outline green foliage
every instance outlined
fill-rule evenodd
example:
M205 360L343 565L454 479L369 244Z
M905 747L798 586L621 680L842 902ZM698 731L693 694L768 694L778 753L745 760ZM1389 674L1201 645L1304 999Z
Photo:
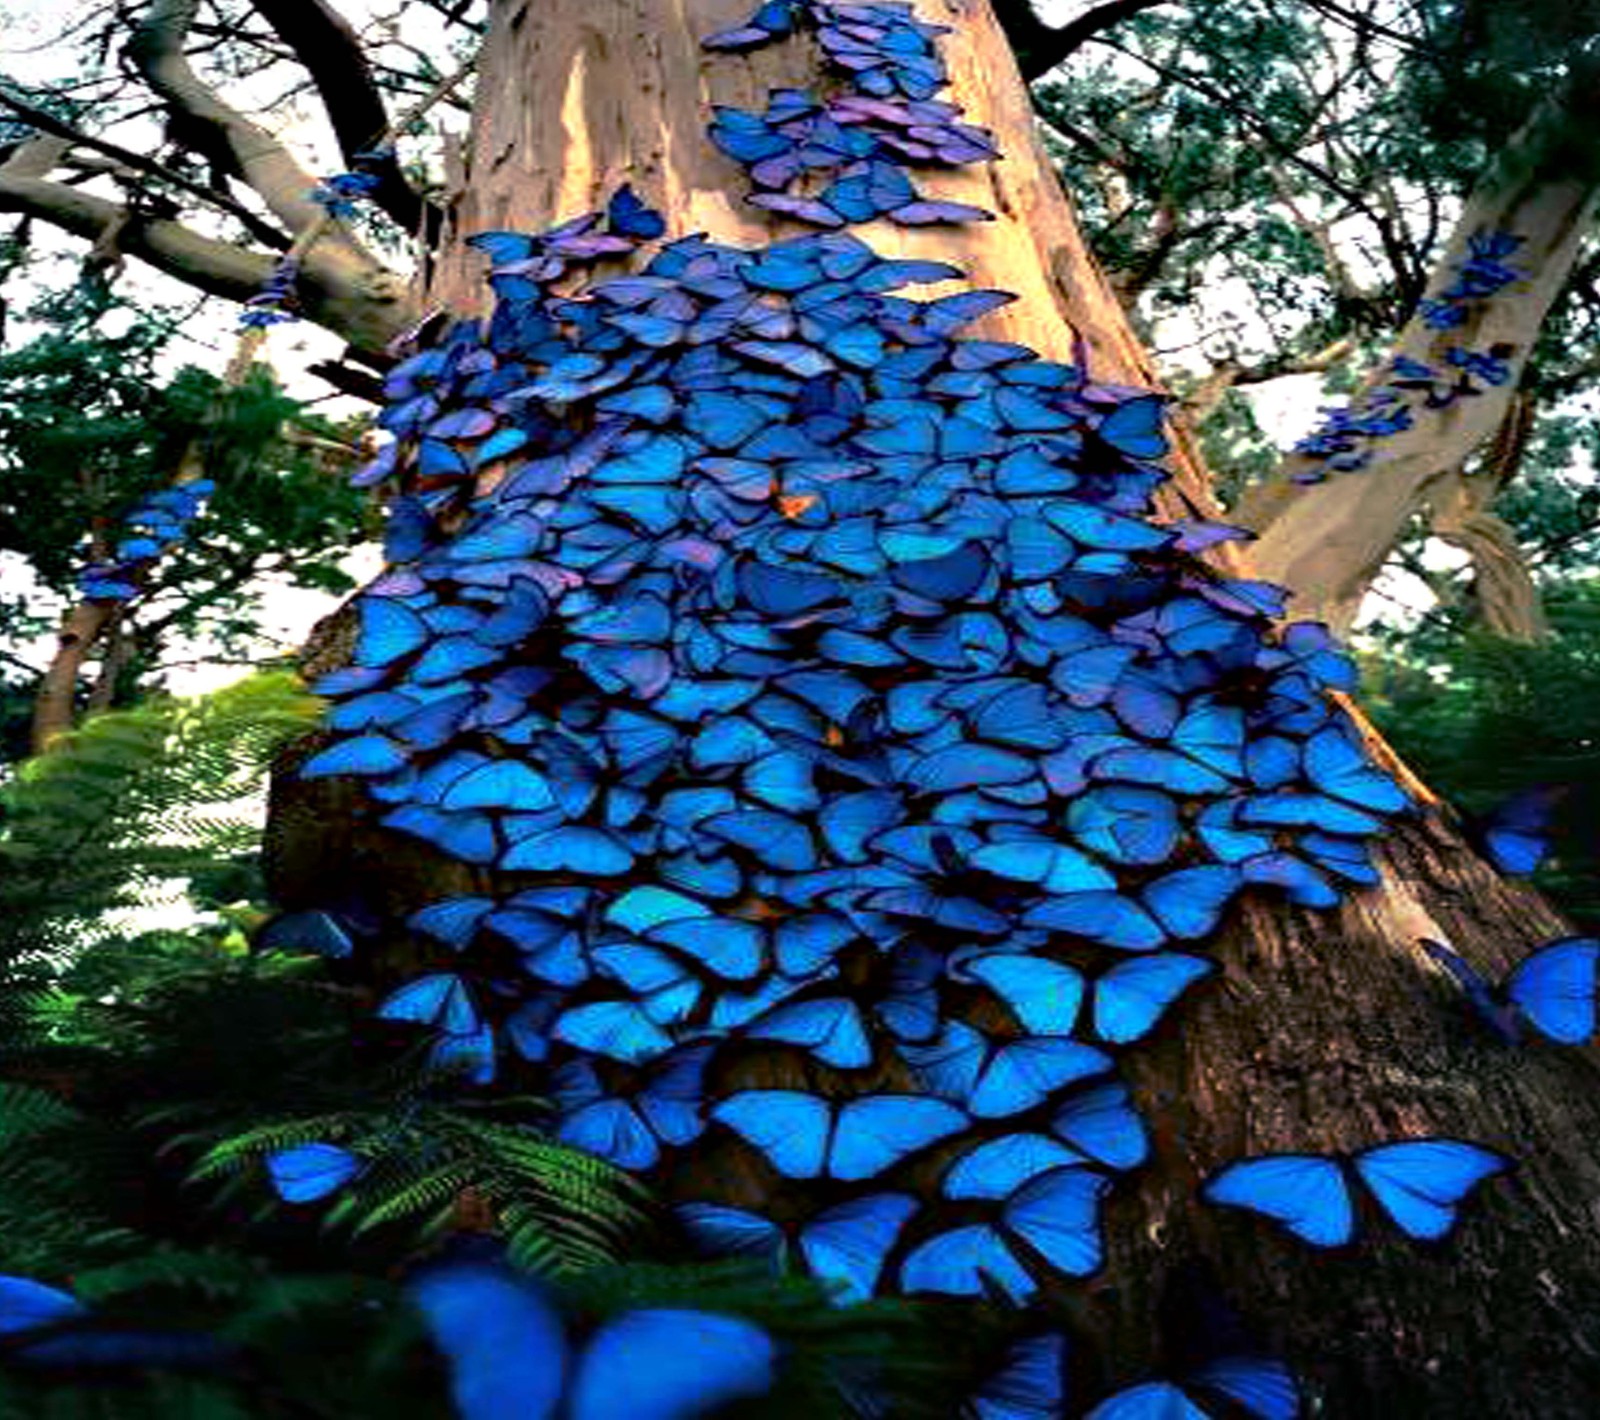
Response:
M46 753L21 765L0 791L0 961L56 950L83 939L110 910L147 901L161 885L214 873L217 865L254 851L260 834L249 797L259 794L265 771L277 748L315 726L319 703L290 674L262 674L196 700L155 699L136 709L106 713L58 739Z
M561 1282L560 1303L579 1337L609 1313L637 1305L679 1305L746 1316L772 1331L784 1357L780 1399L739 1413L779 1420L843 1416L839 1367L856 1367L909 1396L900 1415L942 1415L941 1371L925 1329L904 1304L838 1310L814 1281L677 1261L659 1206L630 1175L541 1133L547 1106L531 1096L480 1097L425 1065L423 1032L410 1024L373 1021L374 993L340 983L337 964L250 950L238 928L261 914L235 904L219 928L117 936L100 919L159 878L200 875L253 845L249 816L220 806L255 794L276 748L312 723L315 704L289 676L262 676L194 703L168 701L92 719L1 789L0 933L0 1272L67 1288L92 1308L95 1326L216 1337L226 1349L193 1365L78 1374L30 1370L0 1354L0 1420L171 1420L297 1420L382 1414L397 1420L439 1420L450 1412L444 1374L402 1292L406 1270L490 1219L512 1264ZM289 1208L271 1190L266 1155L309 1141L340 1142L364 1161L359 1177L323 1203Z
M1600 931L1600 741L1600 582L1575 580L1553 588L1548 602L1554 635L1546 644L1522 645L1448 625L1424 628L1390 641L1386 663L1368 676L1370 706L1380 729L1399 752L1448 801L1472 813L1486 813L1509 793L1538 784L1563 785L1569 792L1558 810L1555 851L1535 882L1587 931Z
M340 429L307 413L259 369L239 388L226 391L215 377L191 366L167 375L176 317L138 310L82 286L43 298L28 314L46 328L27 343L0 351L0 555L20 560L43 587L68 603L76 600L78 571L116 544L125 515L143 496L170 485L182 470L212 477L218 490L182 542L152 568L142 597L124 614L120 629L134 657L128 684L150 683L174 637L205 639L219 656L244 656L260 630L263 575L276 574L292 585L339 593L352 586L338 561L358 533L368 503L344 479ZM18 643L47 629L35 591L0 597L0 637ZM0 679L23 684L27 678L10 669Z

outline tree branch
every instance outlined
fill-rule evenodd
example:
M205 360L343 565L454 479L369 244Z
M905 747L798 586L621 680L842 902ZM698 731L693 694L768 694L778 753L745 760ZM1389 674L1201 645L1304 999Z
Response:
M237 220L261 243L278 249L287 248L290 238L235 201L228 194L195 181L146 156L101 138L86 134L0 89L0 102L40 131L69 140L71 145L85 147L110 157L123 166L156 178L226 212Z
M276 265L273 257L199 234L175 219L140 217L126 223L118 235L119 249L206 293L242 303L256 293ZM306 264L296 290L307 317L338 333L362 350L379 351L414 319L403 283L387 284L379 273L348 259ZM0 209L33 217L92 243L127 214L116 202L49 179L48 147L58 156L65 140L46 138L27 144L0 167Z
M193 70L182 50L200 0L156 0L135 30L124 51L153 91L165 101L175 120L191 134L189 145L237 173L257 194L290 233L297 233L323 218L322 208L309 196L317 182L270 133L227 104ZM355 250L361 249L347 233L329 233L323 244L342 242Z
M996 0L996 15L1014 51L1024 80L1031 82L1058 66L1090 40L1132 16L1172 0L1111 0L1088 11L1061 27L1045 25L1035 13L1030 0Z
M358 36L348 23L321 0L253 0L254 7L306 69L318 92L347 164L353 164L356 154L370 151L383 140L390 124L383 99ZM407 183L395 158L379 163L368 162L364 167L381 181L370 198L404 230L420 236L427 247L435 246L442 226L442 212L426 201Z
M1354 338L1344 337L1311 354L1303 356L1282 355L1253 366L1244 366L1231 359L1220 362L1181 402L1184 412L1196 423L1207 417L1221 401L1228 390L1299 374L1322 373L1345 360L1355 349Z

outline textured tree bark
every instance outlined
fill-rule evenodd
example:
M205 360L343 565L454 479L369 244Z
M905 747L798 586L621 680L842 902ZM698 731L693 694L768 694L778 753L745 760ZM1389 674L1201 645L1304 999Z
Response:
M1593 1052L1503 1048L1471 1019L1460 994L1415 946L1419 935L1449 940L1481 969L1499 971L1562 924L1532 892L1502 880L1469 849L1418 785L1420 810L1379 849L1384 887L1355 895L1338 913L1315 914L1256 897L1211 945L1225 971L1200 1002L1130 1058L1130 1075L1156 1135L1157 1161L1119 1188L1108 1211L1109 1264L1098 1277L1053 1299L1076 1336L1087 1405L1101 1390L1171 1366L1176 1339L1155 1321L1166 1277L1196 1255L1210 1259L1269 1347L1290 1359L1327 1416L1576 1420L1600 1408L1600 1230L1600 1098ZM742 176L702 139L706 102L752 102L768 84L803 80L810 58L797 45L745 59L700 54L697 38L744 17L747 0L496 0L479 89L480 100L433 298L459 311L482 309L478 259L460 249L462 237L486 228L534 229L595 206L624 179L666 210L674 234L703 229L724 240L762 240L776 230L738 202ZM919 15L955 26L945 45L959 102L997 134L1006 157L987 174L930 180L940 196L983 202L999 214L995 224L945 233L867 233L880 246L953 260L1022 300L992 318L985 333L1022 340L1051 355L1069 355L1074 330L1088 342L1096 378L1150 382L1150 364L1083 246L1067 204L1033 138L1026 94L986 0L921 0ZM1196 1205L1194 1186L1211 1168L1247 1152L1348 1149L1415 1134L1449 1134L1504 1148L1522 1161L1514 1182L1487 1187L1454 1241L1435 1249L1406 1244L1373 1219L1368 1242L1341 1254L1315 1254L1255 1220ZM393 915L466 885L472 874L391 836L352 831L351 790L283 780L269 840L274 887L288 905L326 901L329 883L362 891ZM716 1178L718 1197L762 1187L711 1140L664 1189L692 1197L701 1179ZM1198 464L1180 450L1176 493L1166 507L1210 505ZM312 653L314 671L340 663L352 629L347 615L329 624ZM740 1082L773 1083L754 1060Z

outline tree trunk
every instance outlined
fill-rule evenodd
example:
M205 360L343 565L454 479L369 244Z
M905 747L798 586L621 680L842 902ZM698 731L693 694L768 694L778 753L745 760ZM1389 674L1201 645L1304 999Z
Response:
M1529 889L1499 880L1419 786L1420 810L1377 848L1385 883L1324 914L1252 897L1212 945L1223 977L1183 1018L1183 1029L1130 1056L1130 1076L1156 1138L1156 1161L1120 1186L1107 1211L1108 1266L1092 1280L1057 1296L1058 1312L1083 1341L1084 1406L1108 1389L1171 1368L1174 1340L1155 1320L1165 1280L1179 1263L1209 1258L1265 1343L1291 1361L1323 1415L1576 1420L1600 1408L1600 1233L1600 1095L1591 1051L1503 1047L1472 1019L1459 993L1415 946L1422 935L1451 942L1479 968L1498 973L1562 924ZM704 229L720 240L761 242L774 230L737 200L745 179L703 140L707 102L753 103L770 84L807 82L811 56L792 43L745 58L702 54L699 37L744 20L749 0L495 0L478 91L480 98L434 297L461 312L483 308L479 258L461 250L461 238L484 228L536 229L596 206L625 179L666 212L674 235ZM1026 93L986 0L920 0L919 17L954 26L942 49L969 119L993 129L1006 158L983 173L937 180L939 197L976 201L998 213L995 223L909 235L887 227L862 234L880 248L951 260L1022 299L986 320L984 336L1022 340L1049 356L1069 356L1074 331L1087 341L1095 379L1151 383L1150 365L1089 256L1033 132ZM1317 1254L1253 1219L1197 1205L1193 1190L1205 1173L1243 1154L1354 1149L1400 1135L1445 1134L1503 1148L1521 1161L1512 1184L1487 1187L1449 1245L1421 1248L1377 1225L1356 1249ZM330 883L365 893L395 918L419 904L483 878L371 831L352 832L353 790L284 778L268 839L275 890L288 905L326 902ZM661 1184L669 1195L694 1196L698 1180L717 1175L722 1199L742 1186L718 1144ZM1212 506L1197 461L1183 448L1167 513ZM310 669L340 664L353 629L347 616L325 628Z

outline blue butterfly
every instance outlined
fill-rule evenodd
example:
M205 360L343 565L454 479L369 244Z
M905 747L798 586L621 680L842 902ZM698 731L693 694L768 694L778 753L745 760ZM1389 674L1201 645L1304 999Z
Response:
M868 1299L876 1289L885 1262L917 1208L916 1199L899 1193L877 1193L855 1198L814 1215L794 1230L800 1260L809 1272L832 1287L837 1304L852 1304ZM707 1254L758 1258L778 1272L795 1251L784 1228L757 1214L720 1204L687 1204L676 1211L691 1239Z
M446 898L430 904L412 914L407 920L408 926L459 951L465 950L471 943L484 919L496 906L491 898L463 896Z
M407 755L394 741L380 734L364 734L340 740L307 759L299 771L302 778L348 775L373 777L391 774L406 768L409 762Z
M560 1112L555 1135L563 1142L604 1158L622 1168L641 1170L655 1167L663 1147L680 1147L693 1141L704 1129L704 1074L711 1052L710 1047L692 1047L655 1062L646 1081L632 1094L608 1094L588 1061L573 1061L556 1072L551 1081L551 1096Z
M1525 1021L1545 1037L1562 1044L1581 1045L1594 1036L1597 1022L1597 991L1600 987L1600 939L1570 936L1545 944L1511 970L1497 989L1448 946L1424 939L1423 949L1453 976L1485 1020L1511 1044L1520 1041L1519 1023Z
M1065 1337L1057 1333L1022 1338L1008 1349L1003 1364L963 1403L960 1420L1058 1420L1064 1414L1067 1399L1066 1376L1067 1343Z
M1302 1412L1298 1387L1288 1367L1272 1357L1232 1356L1215 1360L1186 1375L1183 1387L1169 1381L1151 1381L1125 1389L1099 1403L1084 1420L1210 1420L1211 1412L1198 1406L1187 1391L1191 1387L1236 1405L1261 1420L1293 1420Z
M790 1090L747 1090L732 1095L712 1107L711 1116L729 1127L762 1152L777 1171L787 1177L805 1179L827 1176L851 1182L874 1177L912 1154L966 1127L969 1116L949 1103L916 1095L888 1094L868 1096L836 1105L812 1095Z
M1161 396L1147 395L1126 400L1101 418L1094 428L1095 436L1119 452L1133 458L1147 460L1159 459L1167 450L1167 442L1162 431L1164 401Z
M1565 785L1536 785L1511 795L1472 824L1474 838L1501 872L1518 876L1532 873L1540 866L1551 847L1551 824L1554 811L1569 792Z
M404 1290L450 1368L452 1397L460 1420L550 1420L608 1420L623 1414L635 1420L692 1420L734 1402L765 1396L773 1385L777 1351L772 1339L760 1328L740 1318L684 1309L642 1308L617 1314L599 1326L579 1356L569 1344L562 1319L541 1287L501 1262L466 1258L433 1264L415 1273Z
M480 1029L481 1021L464 979L452 973L433 973L419 977L395 990L380 1004L377 1014L384 1019L410 1021L429 1026L448 1035L469 1035Z
M1141 1118L1132 1106L1127 1085L1115 1081L1092 1087L1069 1098L1052 1118L1049 1127L1053 1134L1096 1164L1118 1171L1126 1171L1140 1166L1148 1156L1149 1143Z
M998 1043L961 1021L950 1021L936 1039L927 1045L906 1045L901 1052L920 1081L931 1091L959 1104L976 1118L1003 1118L1033 1108L1067 1085L1111 1069L1111 1059L1095 1047L1059 1036L1036 1037Z
M750 1039L767 1039L806 1047L815 1058L838 1069L862 1068L872 1062L873 1052L859 1007L843 997L821 997L785 1003L759 1017L745 1029Z
M1036 1255L1049 1267L1070 1277L1086 1277L1098 1270L1103 1260L1099 1220L1099 1202L1110 1185L1109 1177L1091 1170L1071 1166L1050 1170L1028 1181L1000 1209L1000 1224L973 1224L935 1235L912 1250L901 1265L900 1280L902 1291L981 1297L993 1286L1018 1303L1033 1295L1038 1287L1014 1249L1020 1242L1024 1258Z
M1113 1044L1126 1044L1143 1039L1158 1024L1172 1004L1190 985L1215 971L1215 963L1173 951L1134 958L1118 964L1096 978L1094 985L1093 1022L1095 1033L1103 1040Z
M982 983L1004 1002L1026 1032L1038 1036L1069 1035L1076 1022L1085 988L1083 976L1077 969L1049 958L1025 952L995 952L967 958L958 969L959 975Z
M267 922L258 932L255 941L257 947L264 950L308 951L331 959L347 959L353 954L354 944L350 934L336 917L326 912L312 909L281 914Z
M273 1188L284 1201L294 1203L317 1201L341 1188L355 1177L362 1168L360 1158L339 1146L322 1143L310 1143L270 1152L266 1157L266 1164Z
M981 1144L953 1162L944 1176L942 1190L945 1197L952 1200L1008 1198L1031 1179L1054 1169L1079 1165L1085 1162L1083 1154L1054 1138L1035 1132L1020 1131L1006 1134Z
M915 1198L895 1193L882 1193L849 1200L811 1218L799 1231L799 1250L811 1274L834 1285L836 1298L842 1305L868 1300L877 1286L887 1256L895 1246L918 1207Z
M1358 807L1382 814L1396 813L1408 805L1407 797L1390 776L1374 766L1343 724L1333 724L1312 734L1304 744L1303 765L1308 778L1321 790ZM1340 829L1327 826L1335 833Z
M1241 874L1232 866L1216 864L1176 870L1147 884L1142 893L1145 905L1171 936L1193 940L1209 937L1215 929L1231 899L1244 886Z
M1236 1161L1211 1176L1201 1190L1205 1201L1259 1213L1283 1224L1291 1233L1315 1247L1332 1248L1349 1244L1356 1236L1356 1215L1348 1168L1352 1167L1384 1211L1412 1239L1435 1241L1447 1236L1457 1221L1457 1205L1478 1183L1509 1168L1512 1161L1494 1151L1462 1141L1432 1138L1400 1141L1363 1150L1346 1160L1314 1155L1286 1154Z

